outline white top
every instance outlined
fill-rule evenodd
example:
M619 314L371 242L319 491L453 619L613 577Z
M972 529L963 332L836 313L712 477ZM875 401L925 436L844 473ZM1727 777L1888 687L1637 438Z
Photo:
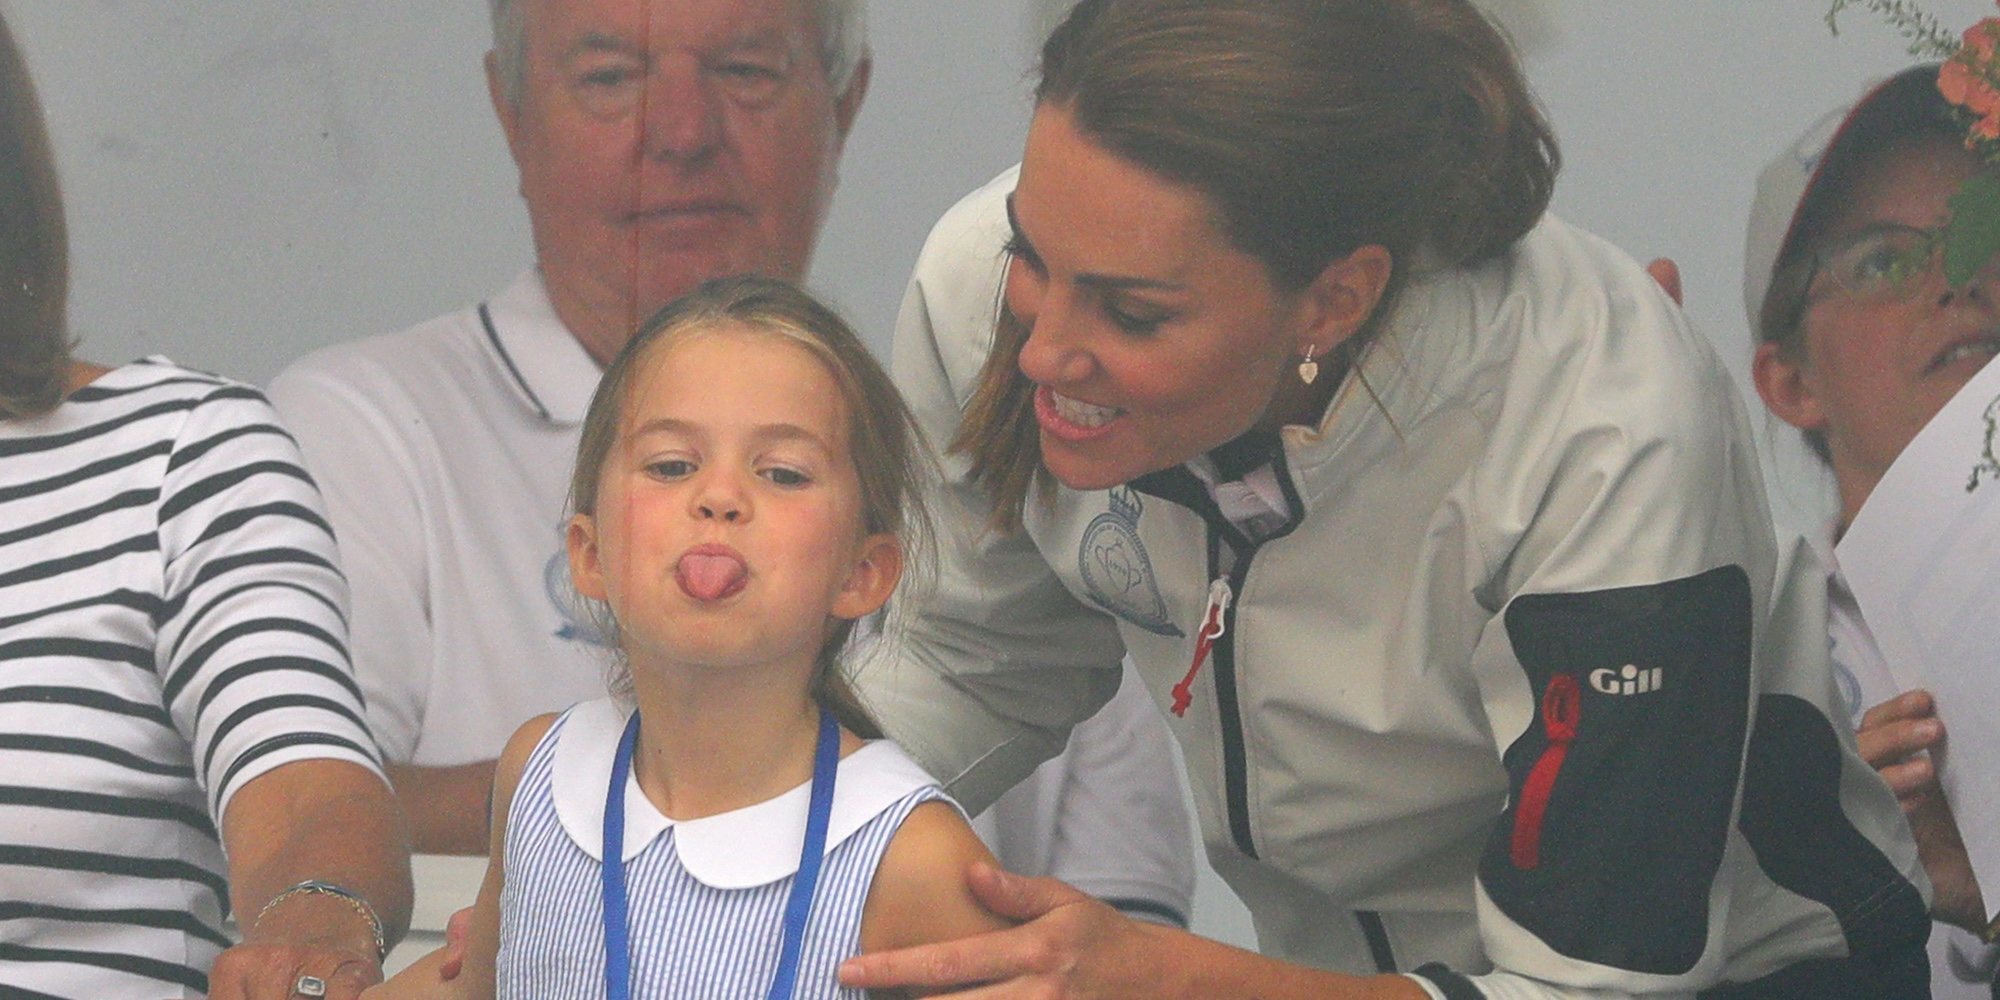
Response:
M465 309L400 332L329 347L299 360L272 382L271 397L293 428L326 497L354 597L353 656L374 731L388 760L425 766L447 766L494 759L516 728L528 718L603 694L607 657L571 597L562 542L569 475L584 413L600 369L556 317L536 274L525 273L484 306Z
M1858 729L1867 710L1899 694L1884 657L1862 617L1857 601L1840 570L1833 541L1833 527L1830 523L1822 533L1801 539L1812 555L1825 570L1827 628L1830 664L1840 703L1854 728Z
M624 837L633 997L761 997L775 969L784 909L798 866L807 824L810 782L751 806L688 821L666 818L645 796L634 776L626 777ZM556 722L530 755L508 816L497 997L566 1000L603 997L602 821L614 752L630 712L609 699L577 705ZM839 761L821 870L804 936L795 997L861 1000L860 991L839 989L833 972L840 962L858 952L861 919L872 879L898 827L916 805L944 797L924 771L891 743L874 740Z
M153 358L113 370L33 420L0 420L0 901L0 993L142 1000L203 995L210 965L223 946L227 867L216 828L238 790L275 767L304 759L338 759L377 769L344 648L346 590L333 561L334 543L295 448L256 389Z
M1837 561L1832 523L1822 532L1804 539L1825 569L1829 654L1837 689L1856 729L1867 711L1900 693ZM1974 934L1952 925L1934 922L1927 946L1931 964L1933 1000L1992 1000L1991 984L2000 973L2000 945L1986 945Z

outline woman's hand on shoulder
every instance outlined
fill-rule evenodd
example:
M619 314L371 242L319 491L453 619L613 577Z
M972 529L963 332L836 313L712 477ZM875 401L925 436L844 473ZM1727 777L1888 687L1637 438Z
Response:
M980 905L965 876L974 863L995 864L993 856L955 807L943 800L922 802L909 813L893 836L872 882L863 914L861 946L864 951L882 951L954 939L1013 926L1014 921L1007 920Z
M1001 1000L1005 998L1081 1000L1138 997L1260 996L1270 1000L1423 999L1425 990L1403 976L1353 977L1286 963L1161 925L1136 920L1058 880L1013 875L980 861L966 873L976 903L995 917L1021 925L894 951L863 954L842 964L839 981L847 987L871 990L907 990L923 995Z
M1003 990L989 995L1077 998L1165 995L1159 945L1166 936L1184 933L1130 919L1113 908L1058 880L1014 875L1000 870L988 858L971 863L957 888L983 915L972 921L980 930L952 933L920 899L906 916L922 928L916 936L930 943L882 953L864 943L865 954L842 965L840 981L850 987L879 990L901 988L925 994L991 984Z

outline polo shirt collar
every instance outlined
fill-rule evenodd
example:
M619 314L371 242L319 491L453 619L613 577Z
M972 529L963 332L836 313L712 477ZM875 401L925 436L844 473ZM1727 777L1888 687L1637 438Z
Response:
M556 314L538 270L529 269L477 309L481 336L501 367L504 378L521 404L543 419L562 427L581 423L603 371Z
M1836 516L1828 520L1817 529L1801 533L1803 544L1824 571L1829 584L1845 592L1847 585L1837 557L1838 529L1838 520Z

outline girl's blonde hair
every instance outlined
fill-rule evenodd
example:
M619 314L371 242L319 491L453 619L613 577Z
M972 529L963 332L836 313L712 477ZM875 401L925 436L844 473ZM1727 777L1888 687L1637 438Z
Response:
M1037 105L1063 108L1086 137L1133 164L1200 191L1213 205L1222 231L1235 248L1257 259L1280 292L1297 293L1333 262L1366 245L1380 245L1392 253L1393 275L1368 327L1322 361L1337 370L1356 361L1405 282L1419 249L1447 267L1500 255L1537 222L1551 197L1559 160L1556 144L1503 37L1467 0L1081 0L1043 46ZM969 457L971 474L995 499L994 527L1011 531L1037 481L1044 487L1031 387L1017 367L1029 330L1004 310L991 350L950 448Z
M933 535L925 494L934 470L921 430L887 374L844 320L805 291L780 280L750 276L714 279L663 308L639 329L605 371L585 416L569 493L571 513L595 516L601 468L620 434L627 385L648 353L683 338L725 326L744 327L800 345L820 361L834 378L848 414L848 450L859 480L863 533L896 535L905 550L906 575L922 575ZM854 621L834 620L816 658L812 696L847 728L863 738L878 738L883 734L843 676L839 659L852 634ZM609 636L617 633L607 608L595 607Z

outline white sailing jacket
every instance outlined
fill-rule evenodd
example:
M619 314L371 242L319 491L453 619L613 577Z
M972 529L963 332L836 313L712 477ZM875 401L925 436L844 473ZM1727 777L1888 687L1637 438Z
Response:
M1550 217L1502 258L1480 267L1417 276L1320 427L1285 427L1275 461L1297 521L1256 546L1231 529L1188 469L1174 468L1108 491L1055 490L1050 504L1030 499L1024 531L994 534L984 491L966 482L963 456L947 456L940 575L896 665L858 678L892 735L975 811L1061 746L1066 730L1110 696L1125 652L1164 711L1188 675L1186 711L1169 719L1187 761L1210 860L1247 903L1266 954L1351 973L1408 972L1439 998L1687 995L1727 980L1763 983L1740 995L1921 997L1926 887L1894 799L1830 723L1822 623L1815 656L1790 657L1792 626L1770 626L1774 543L1741 402L1711 351L1643 271L1614 247ZM933 441L950 441L991 344L1004 269L1011 171L961 202L937 225L916 268L896 335L894 374ZM1213 619L1222 630L1196 669L1197 634Z

